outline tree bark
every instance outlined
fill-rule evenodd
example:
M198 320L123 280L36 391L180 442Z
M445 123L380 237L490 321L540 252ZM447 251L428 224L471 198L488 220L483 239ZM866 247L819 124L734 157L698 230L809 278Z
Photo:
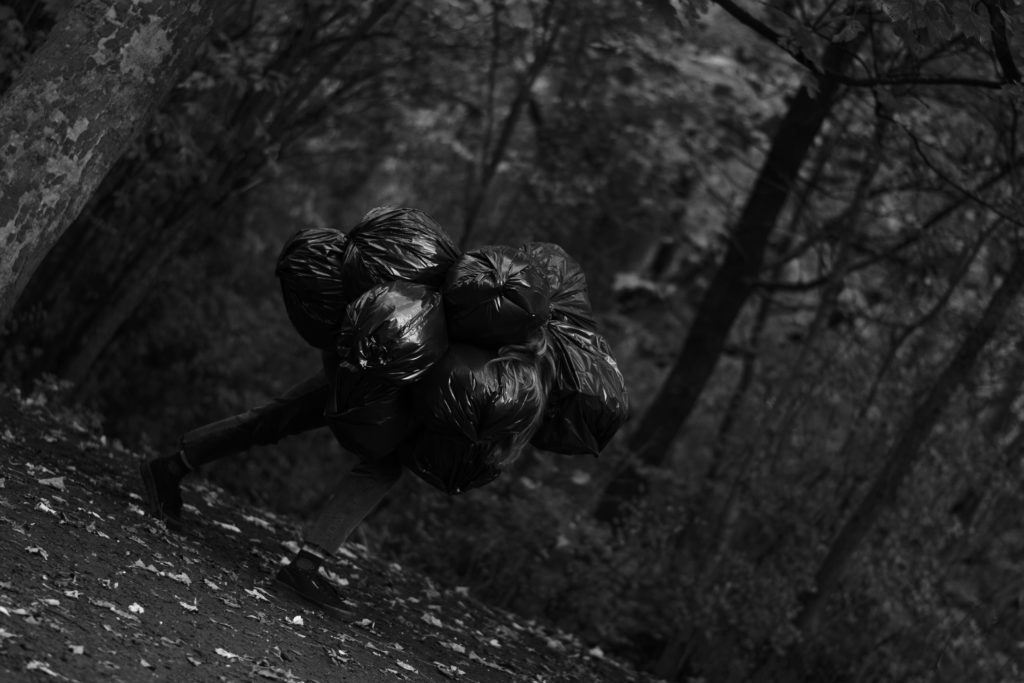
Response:
M816 573L814 592L803 597L801 608L793 622L799 630L805 629L815 621L825 601L837 585L850 560L861 546L881 514L896 500L899 489L919 457L923 445L954 394L970 375L982 351L998 330L1024 288L1024 254L1018 253L1010 270L989 302L978 323L968 334L952 359L931 387L924 401L915 408L906 427L886 453L883 466L863 499L837 534Z
M143 4L135 0L78 0L66 12L0 103L0 325L6 320L28 280L50 248L73 221L107 173L148 120L231 2L155 0Z
M753 290L761 269L769 237L797 179L799 171L832 107L841 86L837 80L827 77L819 81L816 93L804 85L797 91L777 131L741 214L733 230L725 256L698 307L690 331L670 372L651 405L631 433L629 448L634 458L607 486L600 499L595 514L599 520L611 521L619 517L624 507L644 494L647 485L637 465L663 466L678 433L693 410L718 361L734 323ZM822 57L826 73L844 73L853 60L860 42L830 43Z

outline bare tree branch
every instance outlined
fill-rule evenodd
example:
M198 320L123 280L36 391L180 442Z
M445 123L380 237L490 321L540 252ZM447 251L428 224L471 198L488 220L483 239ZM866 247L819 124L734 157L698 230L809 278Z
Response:
M870 78L860 78L833 72L822 68L809 56L801 50L788 47L786 38L731 0L714 0L714 2L741 23L765 39L771 42L791 56L797 63L806 68L818 77L827 76L837 82L850 87L875 87L889 85L908 85L959 86L992 89L1001 89L1008 83L1016 83L1007 74L1004 80L949 76L928 76L917 73L892 73Z

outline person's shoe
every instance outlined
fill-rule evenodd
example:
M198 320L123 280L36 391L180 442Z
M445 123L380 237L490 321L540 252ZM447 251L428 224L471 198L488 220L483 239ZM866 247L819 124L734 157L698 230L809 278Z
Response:
M171 457L167 458L157 458L140 464L140 472L144 487L148 509L152 515L162 520L172 529L180 529L182 520L181 516L183 504L180 487L183 473L175 467Z
M282 567L276 575L274 583L275 587L282 588L287 595L299 597L329 611L338 616L351 617L355 614L346 606L339 594L332 584L315 569L302 569L294 562Z

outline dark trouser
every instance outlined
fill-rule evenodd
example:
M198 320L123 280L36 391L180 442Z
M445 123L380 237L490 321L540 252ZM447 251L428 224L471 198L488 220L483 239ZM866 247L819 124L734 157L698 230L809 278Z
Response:
M319 372L266 404L237 415L191 430L182 437L181 447L189 466L196 468L220 458L239 453L255 445L267 445L275 443L288 436L326 426L324 411L330 389L329 381L325 372Z
M324 410L331 388L327 373L321 372L292 388L267 404L193 430L183 436L181 446L185 459L193 469L221 458L239 453L255 445L273 444L288 436L326 426ZM376 506L401 477L402 467L396 455L383 458L366 459L359 458L354 466L342 479L307 531L304 540L332 553L347 540L351 533Z

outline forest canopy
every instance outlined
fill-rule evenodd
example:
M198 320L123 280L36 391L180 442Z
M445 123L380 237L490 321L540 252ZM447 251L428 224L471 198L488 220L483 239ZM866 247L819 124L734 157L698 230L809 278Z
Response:
M598 459L533 451L495 483L466 495L447 498L408 478L362 531L361 542L501 606L556 623L668 680L1016 680L1024 667L1020 616L1024 542L1019 525L1024 369L1021 134L1024 3L1019 0L664 0L238 1L186 16L164 1L135 17L133 1L112 3L115 19L151 32L147 49L132 53L133 31L112 34L111 55L137 55L116 80L96 58L71 64L50 38L110 20L92 2L0 1L0 150L21 149L30 126L49 124L56 151L7 168L0 200L0 244L31 255L0 269L11 302L1 318L0 369L3 381L89 408L108 433L155 452L169 452L185 430L268 400L319 367L319 356L290 325L273 268L285 240L304 227L348 229L375 205L413 206L434 215L463 251L490 244L557 243L583 265L596 317L615 352L631 397L633 418ZM277 510L306 516L352 459L324 433L289 440L212 469L211 476ZM122 83L137 108L90 117L88 130L45 118L55 103L73 112L97 98L82 83ZM84 194L52 170L58 153L106 161ZM38 181L51 182L53 201L28 204Z

